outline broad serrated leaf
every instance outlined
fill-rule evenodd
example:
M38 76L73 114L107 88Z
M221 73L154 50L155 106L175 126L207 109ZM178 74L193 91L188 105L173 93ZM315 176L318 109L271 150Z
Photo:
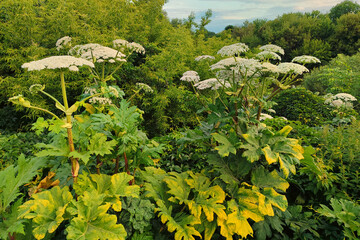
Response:
M110 193L117 196L128 197L133 197L135 198L139 197L140 187L136 185L131 185L130 187L129 183L133 178L133 176L131 176L126 173L119 173L111 176L111 182Z
M44 159L37 158L33 158L27 161L22 153L18 158L18 162L16 168L12 165L1 171L0 172L0 214L7 209L10 205L20 194L19 187L27 183L36 175L37 171L41 166L45 164Z
M241 215L242 215L246 218L250 218L256 222L264 220L263 219L263 215L259 210L259 197L262 195L257 191L252 190L254 189L247 189L243 187L238 189L238 194L237 198L238 202L238 207Z
M276 153L271 150L270 146L267 145L267 146L262 149L263 154L264 153L266 161L267 161L269 165L278 161L279 155L279 153Z
M190 186L186 183L185 179L188 177L188 173L182 173L180 174L175 172L171 172L170 175L172 176L165 177L164 180L166 183L169 189L168 193L172 195L172 197L168 200L174 202L179 201L179 204L182 204L183 202L187 202L189 197L190 191Z
M162 223L166 224L170 233L175 231L175 240L194 240L196 239L192 236L197 236L201 237L201 235L194 227L194 225L202 223L192 215L178 215L177 219L173 218L172 215L172 209L171 207L167 208L164 204L163 202L159 202L158 206L155 210L160 213L158 215L160 216Z
M89 151L93 154L103 156L107 154L111 154L114 146L116 146L117 142L118 141L114 140L107 141L107 136L102 133L97 133L91 137L89 146L88 147L88 151Z
M99 194L96 190L91 192L84 192L84 195L80 197L77 202L73 202L74 206L72 213L76 213L78 215L70 221L70 225L66 229L68 234L66 239L73 240L105 240L109 239L120 240L124 240L127 235L125 229L122 224L117 224L117 217L114 215L106 214L112 204L104 202L105 196L104 194Z
M264 188L261 192L265 197L264 202L259 202L259 208L261 212L265 214L270 216L274 216L273 206L278 208L282 211L285 211L288 206L288 202L287 201L286 196L283 195L278 193L272 188Z
M217 133L213 133L211 134L214 138L219 144L220 145L214 148L217 150L218 150L219 155L223 157L229 156L230 153L235 154L236 154L236 150L235 143L230 141L226 135Z
M82 152L74 151L73 151L68 154L68 157L73 157L71 158L79 159L83 161L85 165L89 162L91 155L91 153L87 151Z
M19 207L20 214L19 215L20 218L24 218L33 219L33 224L34 226L33 233L36 239L43 239L47 232L50 233L54 232L60 224L64 221L64 217L65 211L68 205L73 198L70 192L68 187L61 188L57 186L49 190L32 195L33 200L28 201Z
M275 188L285 192L286 190L289 186L289 184L285 179L281 178L276 170L273 170L271 173L266 170L263 166L261 166L253 171L252 170L251 180L252 184L260 188Z
M227 219L222 219L218 218L217 221L218 225L222 228L220 230L220 234L226 238L228 240L233 240L233 235L237 234L243 238L247 237L248 235L252 236L253 235L253 231L247 219L241 212L236 203L234 199L228 201L228 208L227 206L229 213Z
M18 199L15 203L11 205L11 207L10 211L0 214L2 218L2 222L0 222L0 239L8 239L8 234L10 233L11 234L16 233L25 234L24 229L24 223L27 221L20 219L18 219L18 208L21 204L22 202L22 198Z

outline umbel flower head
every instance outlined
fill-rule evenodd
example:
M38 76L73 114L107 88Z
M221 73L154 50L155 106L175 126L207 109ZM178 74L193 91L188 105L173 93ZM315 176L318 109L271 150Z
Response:
M268 45L264 45L259 48L260 50L264 51L268 51L276 53L280 53L280 54L284 55L284 49L276 45L272 44L266 44Z
M211 79L204 80L199 82L193 85L198 89L201 90L212 88L210 89L214 90L218 89L222 87L228 88L231 87L230 83L223 80L219 80L215 78L209 78Z
M210 55L202 55L197 57L196 56L195 61L198 61L210 59L213 60L216 58Z
M294 58L293 58L291 62L295 62L304 64L313 63L321 63L321 62L318 58L311 56L305 55L301 55L303 56L298 56Z
M186 71L180 79L181 81L194 82L196 83L199 82L200 78L197 72L195 71Z
M78 71L78 67L81 66L86 65L90 67L94 67L93 63L84 59L78 58L71 56L50 56L52 57L45 58L41 60L33 61L28 63L24 63L21 68L27 68L28 71L38 70L49 69L68 69L71 71Z
M139 43L131 42L131 43L126 40L120 39L115 39L117 40L113 40L113 44L114 48L118 48L125 47L130 49L131 50L141 54L145 54L145 48L141 45Z
M148 85L144 83L136 83L136 86L141 90L142 90L147 93L152 93L153 91L153 89Z
M305 72L309 72L309 70L305 67L299 64L293 63L280 63L278 66L278 71L281 73L286 74L290 73L299 74L299 75L304 73Z
M103 46L99 44L90 43L90 44L81 45L77 45L70 49L69 54L72 55L77 55L84 59L88 59L87 60L99 62L108 61L111 63L117 61L126 61L126 60L122 58L126 56L125 55L119 51L116 50L108 47Z
M249 48L246 44L242 43L237 43L223 47L216 53L222 56L232 56L239 55L244 52L246 52L250 49Z
M278 60L281 61L281 57L277 54L274 52L268 51L264 50L266 51L263 51L257 54L256 57L261 60L270 59L274 60Z
M71 41L72 38L68 36L65 36L57 40L56 45L56 49L59 51L64 48L64 46L68 45Z

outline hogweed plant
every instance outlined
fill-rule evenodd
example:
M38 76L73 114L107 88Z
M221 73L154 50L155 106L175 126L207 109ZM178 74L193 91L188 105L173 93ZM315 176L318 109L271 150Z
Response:
M60 76L60 82L63 100L63 104L55 98L49 94L44 91L44 87L40 85L34 85L30 87L30 91L35 92L39 92L44 94L49 97L55 102L55 106L63 112L66 116L66 123L62 127L67 128L67 131L69 150L71 152L75 151L72 129L72 114L76 111L80 104L80 102L77 102L73 105L69 107L68 102L66 91L65 76L65 71L79 71L78 67L87 66L93 68L94 64L91 62L83 59L77 58L70 56L53 56L44 59L23 64L21 68L25 68L29 71L48 69L56 70ZM21 96L17 96L9 99L12 103L21 105L25 107L32 108L44 111L59 120L60 118L53 113L47 110L32 106L30 102L26 100ZM79 164L77 159L70 157L72 169L71 172L75 183L76 181L79 170ZM83 102L86 100L85 98Z
M189 141L189 136L208 142L212 149L208 151L207 160L216 174L215 182L221 186L227 197L227 202L220 208L225 212L217 211L216 222L211 216L206 224L205 229L213 234L217 225L220 227L220 234L227 239L231 239L236 235L243 238L254 234L250 222L258 222L263 220L265 216L274 216L274 207L284 211L288 204L284 194L289 185L286 179L291 174L296 174L296 166L303 157L304 150L296 139L286 137L292 129L289 125L278 131L274 131L259 121L272 116L262 113L264 109L271 111L272 99L281 90L289 88L305 73L309 71L305 66L293 62L289 63L279 63L284 52L281 47L274 45L267 45L260 47L261 52L253 58L242 57L249 49L245 44L239 43L223 47L217 52L220 56L228 56L209 67L213 74L212 78L200 81L195 71L186 72L180 80L191 82L197 94L209 94L213 95L212 101L206 105L207 121L202 123L198 131L187 131L185 141ZM164 206L159 203L158 210L161 216L168 220L168 229L177 229L165 208L169 205ZM195 218L193 222L188 223L197 230ZM192 204L189 208L191 213L196 216ZM189 201L174 197L185 204ZM194 237L200 233L193 230ZM207 210L204 209L205 215L208 216ZM208 235L205 239L212 239Z

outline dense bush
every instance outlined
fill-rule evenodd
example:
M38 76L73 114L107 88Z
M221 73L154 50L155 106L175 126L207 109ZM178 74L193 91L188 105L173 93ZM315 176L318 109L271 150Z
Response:
M299 121L306 125L313 126L321 125L327 122L332 120L334 116L333 108L328 105L324 104L324 99L320 97L305 89L299 88L285 90L272 99L278 104L273 107L276 112L277 116L282 116L290 120Z
M322 95L329 93L337 94L338 93L348 93L352 95L358 99L360 99L360 52L352 56L347 56L340 54L335 58L327 65L314 70L308 75L304 76L304 86L308 89L313 92L317 92ZM355 109L359 108L356 103L354 105Z

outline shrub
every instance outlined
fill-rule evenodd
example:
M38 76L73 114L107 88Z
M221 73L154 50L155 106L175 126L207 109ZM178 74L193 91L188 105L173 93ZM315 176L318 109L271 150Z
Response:
M290 89L284 91L279 94L273 99L277 104L277 105L273 107L276 112L277 116L282 116L290 120L299 121L310 126L314 126L321 125L327 121L332 120L335 114L332 112L333 108L325 104L324 105L324 100L320 97L305 89Z

